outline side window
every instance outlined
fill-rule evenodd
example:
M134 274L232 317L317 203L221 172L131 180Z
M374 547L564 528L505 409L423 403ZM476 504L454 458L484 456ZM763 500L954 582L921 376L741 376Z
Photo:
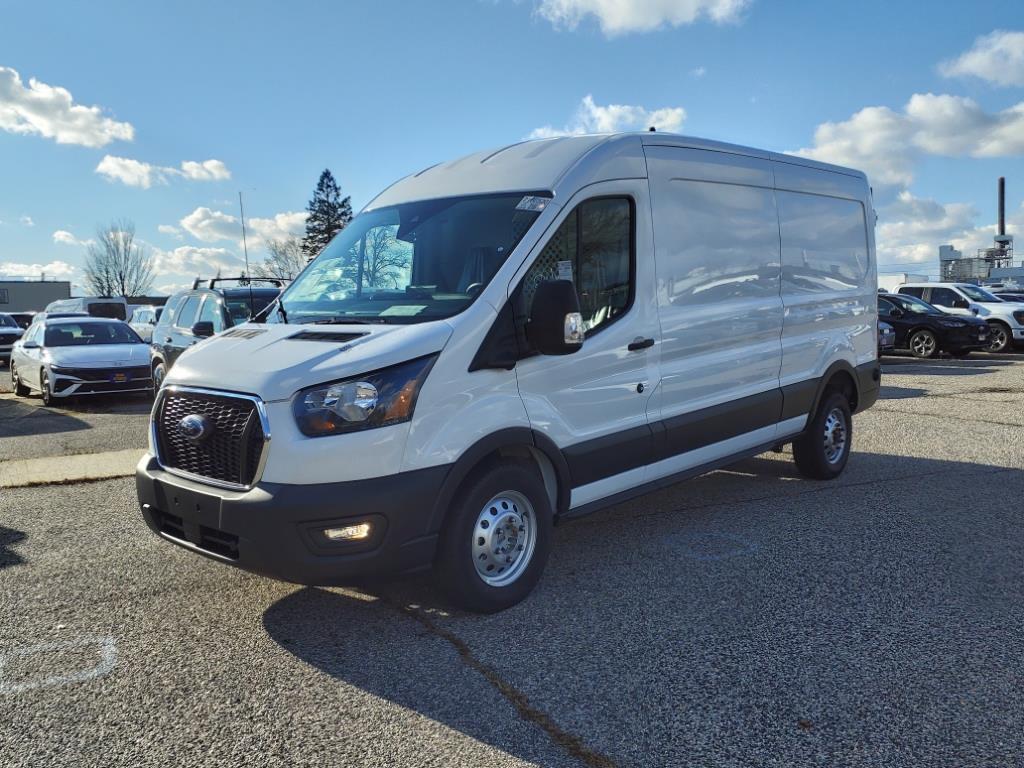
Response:
M891 316L896 308L892 303L885 299L878 299L878 310L880 315Z
M914 296L914 297L923 299L924 292L924 288L918 287L899 287L899 293Z
M955 302L961 297L952 289L939 287L931 289L931 299L930 303L942 307L951 308L955 306Z
M184 299L181 295L169 298L158 318L158 326L162 328L169 326L176 316L176 311Z
M571 279L576 287L585 330L593 332L622 315L630 306L634 290L634 216L632 199L617 198L598 198L581 203L563 222L548 242L523 280L522 289L522 309L528 313L538 284L546 280Z
M203 304L198 320L200 322L211 322L215 333L221 332L224 328L223 316L220 303L214 296L207 296Z
M185 329L190 329L194 324L201 297L192 295L187 297L178 312L174 322L175 327Z

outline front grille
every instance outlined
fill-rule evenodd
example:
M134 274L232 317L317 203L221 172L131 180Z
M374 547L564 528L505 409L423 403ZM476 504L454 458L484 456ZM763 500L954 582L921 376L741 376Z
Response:
M86 381L103 382L110 382L116 374L124 374L129 381L140 379L150 379L151 373L148 366L139 366L135 367L99 368L61 368L53 370L56 376L66 376Z
M228 395L218 395L170 389L162 392L156 416L155 429L160 462L167 468L225 483L248 486L255 482L264 445L265 439L256 403L249 399ZM199 443L188 440L179 428L181 420L188 415L204 416L209 422L209 433Z
M113 393L121 391L145 391L151 386L151 380L147 377L129 380L125 382L95 382L79 384L74 394L99 393ZM55 383L55 389L60 390L70 388L76 382L58 379Z

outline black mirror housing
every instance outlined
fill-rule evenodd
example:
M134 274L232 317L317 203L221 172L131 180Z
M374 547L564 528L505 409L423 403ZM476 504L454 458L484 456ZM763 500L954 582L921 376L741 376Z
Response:
M206 338L214 335L214 330L213 323L209 321L201 321L194 324L191 329L193 335L200 338Z
M568 280L541 281L537 286L530 310L530 319L526 329L527 339L542 355L565 355L574 353L581 348L584 336L578 298L574 284Z

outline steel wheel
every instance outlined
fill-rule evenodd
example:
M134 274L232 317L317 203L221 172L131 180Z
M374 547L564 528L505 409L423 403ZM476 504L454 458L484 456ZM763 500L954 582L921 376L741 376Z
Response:
M1002 352L1010 345L1010 335L1008 329L1000 323L990 323L989 352Z
M826 417L824 424L823 444L825 460L832 465L837 464L843 457L846 448L847 436L846 417L844 412L838 408L833 408Z
M533 507L524 495L514 491L504 491L494 496L479 513L473 530L472 555L477 575L488 585L494 587L506 586L517 580L529 565L536 543L536 521Z
M910 339L909 346L911 353L915 356L921 358L929 358L934 356L937 350L937 342L935 337L930 331L922 330L915 333Z

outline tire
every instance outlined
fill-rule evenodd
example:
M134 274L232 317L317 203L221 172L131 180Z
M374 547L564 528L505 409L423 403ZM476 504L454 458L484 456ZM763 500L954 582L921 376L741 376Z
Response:
M797 468L801 475L809 479L828 480L836 478L843 472L850 454L853 435L852 416L849 401L842 392L831 391L824 396L817 411L811 418L803 435L793 442L793 454ZM836 442L841 438L842 444L837 446Z
M161 361L153 366L152 377L152 385L154 394L158 391L166 375L166 371L165 364Z
M40 374L41 391L42 399L42 403L44 407L50 407L54 405L54 399L50 387L49 376L44 369Z
M959 359L964 359L969 357L972 350L955 350L948 353L953 357Z
M920 329L912 334L908 342L908 348L913 356L922 359L926 359L933 358L937 355L939 348L938 342L933 332L926 329Z
M989 322L990 336L988 351L994 353L1000 353L1008 351L1013 345L1012 333L1007 325L997 321Z
M21 381L20 376L17 372L15 367L12 363L10 369L13 389L16 396L23 397L28 397L30 394L30 389Z
M504 460L486 467L468 479L458 495L442 527L434 569L436 581L448 600L460 608L481 613L492 613L509 608L528 596L540 579L548 557L552 539L553 511L541 477L530 462Z

